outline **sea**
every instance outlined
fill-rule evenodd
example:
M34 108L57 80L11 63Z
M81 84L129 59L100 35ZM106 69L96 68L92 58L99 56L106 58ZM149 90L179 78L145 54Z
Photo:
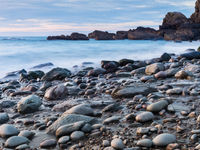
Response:
M84 67L84 65L96 66L100 65L101 60L113 60L117 61L121 59L126 58L136 60L144 60L159 57L165 52L179 54L183 52L188 49L197 49L200 45L200 41L190 42L177 42L158 40L160 41L142 40L122 40L98 41L94 40L84 41L66 41L62 40L50 41L46 40L46 37L0 37L0 78L4 77L8 72L24 69L28 71L31 70L35 66L40 64L51 63L55 65L52 67L63 67L72 70L79 68Z

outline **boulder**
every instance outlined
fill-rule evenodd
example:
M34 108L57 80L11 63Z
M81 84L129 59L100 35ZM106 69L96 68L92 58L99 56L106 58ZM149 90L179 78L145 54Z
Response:
M200 59L200 52L195 51L193 52L187 52L180 55L181 58L185 58L189 60L196 59Z
M67 87L61 84L59 85L58 85L48 88L45 93L44 97L49 100L57 100L66 98L68 94L68 91Z
M101 67L105 69L107 73L112 73L118 70L119 64L118 62L112 61L107 61L103 60L102 62L101 60Z
M70 36L71 40L89 40L89 39L85 34L77 33L72 33Z
M112 38L116 35L113 33L109 33L105 31L106 32L102 31L97 30L93 31L93 32L88 34L88 36L90 39L101 40L114 40L114 38Z
M132 85L126 86L116 89L113 90L111 94L113 98L132 98L136 95L142 94L143 95L148 95L150 93L158 91L155 89L157 88L154 88L145 84L134 84Z
M185 23L188 23L188 21L187 17L183 14L179 12L168 12L163 20L163 22L161 26L160 25L160 29L164 29L168 28L167 29L171 28L172 29L176 29L181 25Z
M69 36L61 35L59 36L49 36L48 35L47 40L71 40L71 37Z
M88 76L92 76L97 77L99 75L105 74L106 72L106 70L102 68L96 68L98 69L93 69L88 72Z
M10 124L4 124L0 126L0 136L3 138L7 138L12 136L17 135L19 134L19 130L14 126Z
M150 28L139 27L135 30L130 30L128 33L128 39L133 40L157 40L164 39L157 33L159 32L154 29Z
M26 97L25 97L20 100L17 105L18 112L22 113L22 114L35 112L36 111L38 110L42 103L42 100L40 99L41 98L35 95L31 95Z
M42 78L43 81L49 81L58 80L62 80L66 78L66 77L70 77L71 76L71 72L67 69L61 68L57 67L59 68L55 68L45 74Z

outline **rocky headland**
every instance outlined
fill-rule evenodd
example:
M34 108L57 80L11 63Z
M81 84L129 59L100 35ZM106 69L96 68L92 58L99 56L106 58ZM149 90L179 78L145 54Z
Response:
M26 70L10 73L0 84L0 148L4 150L57 149L75 150L79 149L86 150L124 150L163 149L172 150L176 149L187 150L200 149L200 111L199 107L200 103L200 52L190 49L184 53L179 55L165 53L158 58L147 60L138 60L124 59L117 61L102 60L100 68L86 67L76 72L72 72L65 68L54 68L45 73L39 68L45 66L52 66L51 62L33 67L37 70L27 72ZM19 78L13 79L9 79L14 76Z
M195 12L190 16L192 17L188 18L183 14L180 12L171 12L167 13L163 21L162 25L159 26L159 30L156 30L152 28L139 27L135 29L131 29L128 31L118 31L115 33L111 33L104 31L100 31L96 30L91 33L88 34L88 36L80 33L72 33L69 37L68 35L54 36L49 36L48 35L47 40L87 40L91 39L100 40L122 40L126 39L133 40L158 40L179 41L193 41L200 40L200 0L197 0L195 6Z

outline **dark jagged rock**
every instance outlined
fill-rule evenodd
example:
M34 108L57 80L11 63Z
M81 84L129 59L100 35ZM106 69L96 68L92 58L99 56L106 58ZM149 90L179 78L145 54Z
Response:
M195 51L193 52L188 52L180 55L180 57L185 58L190 60L195 59L200 59L200 52Z
M71 72L67 69L61 68L55 68L45 74L42 78L43 81L49 81L58 80L62 80L67 77L71 76Z
M154 30L156 29L150 28L139 27L135 30L130 30L128 33L128 39L133 40L159 40L164 38L160 36L158 32L159 31Z
M128 31L117 31L115 36L113 37L115 40L119 40L128 39Z
M47 40L71 40L71 37L69 36L61 35L59 36L49 36L48 35Z
M107 61L103 60L102 62L101 60L101 67L105 69L107 73L112 73L116 71L117 71L118 67L119 67L119 63L115 61Z
M84 34L76 33L72 33L70 36L71 40L89 40L87 36Z
M196 23L200 23L200 0L197 0L195 4L195 12L190 16L192 17L190 17L192 21Z
M106 30L105 32L103 31L96 30L94 31L93 32L88 34L88 36L90 39L101 40L114 40L114 38L115 34L113 33L108 33Z

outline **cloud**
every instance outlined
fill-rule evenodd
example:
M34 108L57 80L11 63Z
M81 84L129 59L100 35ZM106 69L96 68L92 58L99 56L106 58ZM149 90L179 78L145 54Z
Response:
M79 24L75 23L67 23L59 22L51 20L32 19L28 19L22 20L22 19L18 19L16 22L18 23L9 24L6 26L0 26L0 33L24 32L33 33L35 32L43 34L46 33L59 33L57 32L64 34L74 32L87 32L87 33L97 29L98 30L114 31L121 30L129 30L130 28L134 28L138 26L150 26L154 27L159 25L160 23L161 22L157 22L146 20L132 22L106 23L83 23Z
M155 0L155 2L162 3L162 4L166 4L178 7L192 7L192 9L195 5L195 4L194 0L187 1L183 1L177 0L179 1L173 0Z

